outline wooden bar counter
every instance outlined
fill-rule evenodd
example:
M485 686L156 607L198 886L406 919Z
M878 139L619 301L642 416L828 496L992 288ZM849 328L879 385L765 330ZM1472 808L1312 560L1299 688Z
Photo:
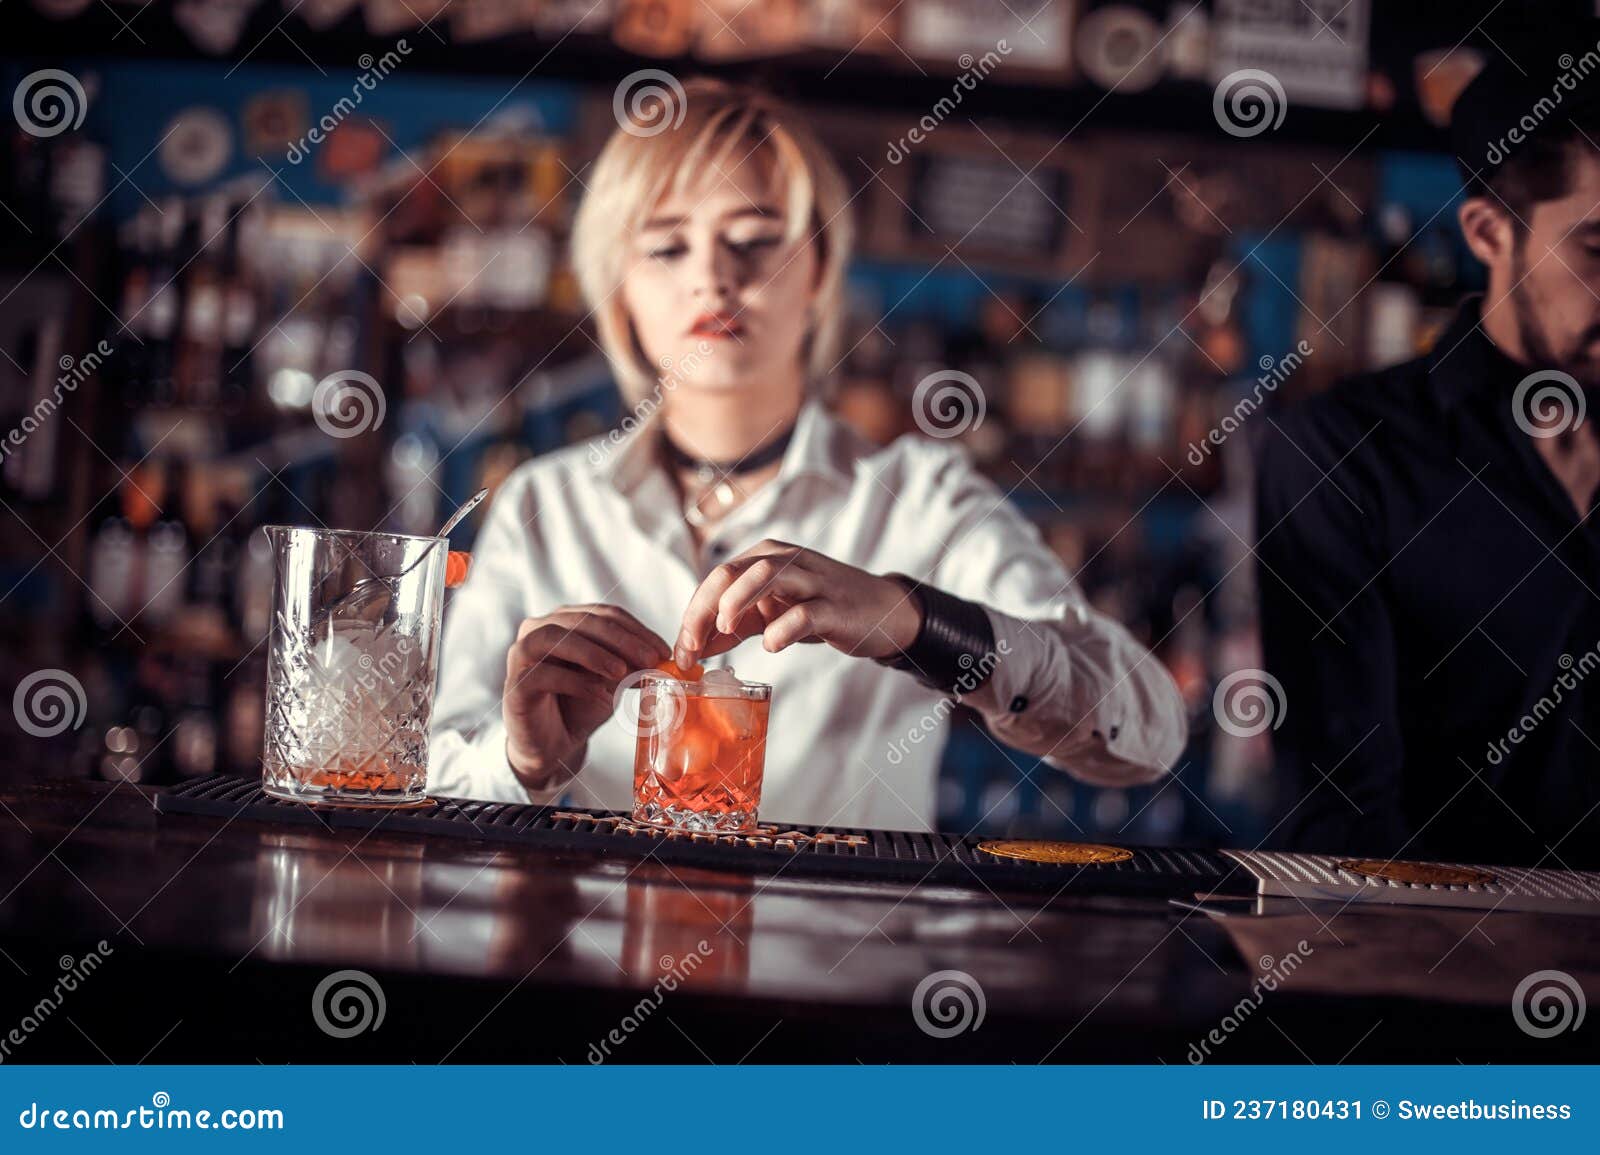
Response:
M799 1062L1554 1062L1596 1058L1593 1026L1542 1039L1519 1025L1512 998L1524 975L1557 968L1600 992L1600 919L1579 914L1425 909L1250 898L1101 893L1080 879L1054 893L997 890L976 875L965 885L789 877L783 869L685 867L634 855L156 811L150 787L53 783L0 789L1 1033L33 1014L35 1021L5 1062L708 1062L720 1064ZM361 971L381 997L382 1019L347 1037L313 1008L319 985L341 970ZM41 1018L36 1005L74 960L105 942L104 959Z

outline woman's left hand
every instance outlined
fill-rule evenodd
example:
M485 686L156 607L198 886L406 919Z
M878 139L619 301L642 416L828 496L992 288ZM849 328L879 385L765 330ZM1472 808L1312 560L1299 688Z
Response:
M766 651L776 653L797 642L825 643L849 655L873 658L888 656L911 646L921 625L919 605L901 582L847 565L805 548L768 539L713 569L702 582L687 605L674 650L680 666L729 650L747 638L761 634Z

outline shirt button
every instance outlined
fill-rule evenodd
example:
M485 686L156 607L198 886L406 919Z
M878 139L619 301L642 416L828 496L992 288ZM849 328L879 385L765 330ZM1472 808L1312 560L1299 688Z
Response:
M1028 697L1018 694L1009 703L1009 710L1013 713L1020 713L1025 710L1029 703Z

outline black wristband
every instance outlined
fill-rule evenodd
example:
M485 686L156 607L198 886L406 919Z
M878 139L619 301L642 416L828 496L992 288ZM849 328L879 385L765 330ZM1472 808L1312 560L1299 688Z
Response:
M875 660L881 665L911 673L920 684L943 693L968 694L982 686L992 672L995 643L993 625L982 605L962 599L899 573L884 575L905 585L921 609L921 626L911 645L900 653Z

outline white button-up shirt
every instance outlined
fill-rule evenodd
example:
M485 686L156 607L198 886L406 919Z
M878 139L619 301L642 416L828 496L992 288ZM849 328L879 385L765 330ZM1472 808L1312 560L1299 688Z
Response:
M548 794L529 794L507 763L501 708L507 653L521 621L575 603L619 604L671 644L692 593L712 567L767 538L788 541L874 573L900 572L986 607L997 637L987 682L960 700L980 713L994 737L1094 784L1125 787L1158 778L1178 759L1188 727L1181 697L1163 666L1119 624L1091 609L1039 532L954 444L906 436L880 449L812 401L805 403L777 476L717 525L698 558L674 487L653 450L659 418L652 415L627 435L613 434L530 461L513 472L496 494L476 543L470 577L453 595L446 612L430 753L429 792L495 801L544 802L563 796L572 805L631 811L635 738L619 712L593 735L579 776ZM954 703L902 672L813 643L770 655L753 638L721 658L744 679L773 685L760 816L766 822L928 830L935 816L936 775Z

